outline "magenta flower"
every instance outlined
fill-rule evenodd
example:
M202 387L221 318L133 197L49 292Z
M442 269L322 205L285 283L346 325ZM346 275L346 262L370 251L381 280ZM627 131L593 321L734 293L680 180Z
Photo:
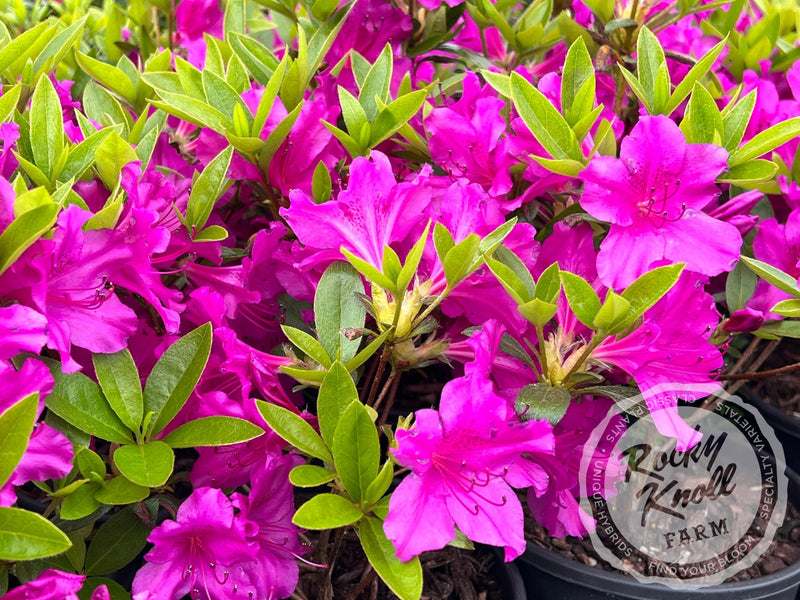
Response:
M236 592L243 598L258 598L251 576L245 572L243 565L252 560L254 546L246 541L244 526L234 515L233 504L221 491L209 488L197 488L178 509L177 521L166 521L152 531L148 539L155 547L145 555L146 563L137 573L132 584L133 595L147 591L157 592L157 597L167 600L178 600L188 594L194 600L210 600L235 597Z
M69 573L53 569L46 569L40 573L36 579L15 588L0 598L2 600L79 600L77 593L82 587L85 579L84 575ZM109 600L108 588L102 584L93 591L90 600Z
M290 194L291 204L288 209L281 208L280 212L302 243L308 247L323 249L343 247L377 268L382 268L384 246L403 240L414 226L422 219L422 213L430 201L430 191L418 181L397 183L388 158L378 151L373 151L369 159L359 157L354 160L350 169L350 178L347 190L340 192L337 199L320 204L315 203L299 190Z
M398 447L391 451L401 465L411 470L392 495L384 528L388 538L394 543L398 559L405 561L425 551L441 548L454 538L456 525L470 540L504 547L506 560L512 560L525 549L522 507L512 487L543 486L542 469L522 454L553 452L552 426L545 422L520 423L508 402L496 394L490 381L480 376L481 366L475 366L476 371L447 383L443 391L439 411L424 409L416 412L416 422L411 430L397 430Z
M733 225L715 219L701 211L720 193L714 181L726 166L727 153L723 148L709 144L687 144L681 130L666 116L643 117L621 144L620 159L604 156L595 157L581 175L586 186L580 204L592 216L611 223L609 234L602 243L597 262L598 273L605 284L615 289L623 288L657 264L685 262L688 270L712 276L731 269L740 255L741 235Z

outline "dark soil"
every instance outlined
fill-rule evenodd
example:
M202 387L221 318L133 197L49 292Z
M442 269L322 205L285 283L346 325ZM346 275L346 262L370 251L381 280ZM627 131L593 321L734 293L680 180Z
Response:
M746 387L757 397L787 414L791 415L800 420L800 366L798 369L762 378L754 378L746 383ZM783 339L758 368L757 373L776 369L784 369L800 362L800 340L792 339ZM762 341L758 351L762 351L768 346ZM750 367L745 371L751 371Z
M800 513L793 505L788 504L784 523L778 530L773 543L754 565L737 573L725 581L730 582L754 579L777 572L800 560ZM555 538L548 535L545 529L526 514L526 538L541 547L586 565L629 576L627 572L616 569L598 555L592 546L591 540L588 536L582 539L577 537ZM644 573L647 565L638 566L632 563L631 568Z
M448 547L439 551L423 553L420 557L423 569L424 586L421 600L505 600L501 581L498 575L499 565L497 556L489 549L481 548L471 551ZM331 578L333 596L334 600L391 600L397 598L380 579L369 565L358 540L353 532L348 532L343 541ZM327 575L327 570L301 564L301 577L293 599L322 600L327 596L319 590Z

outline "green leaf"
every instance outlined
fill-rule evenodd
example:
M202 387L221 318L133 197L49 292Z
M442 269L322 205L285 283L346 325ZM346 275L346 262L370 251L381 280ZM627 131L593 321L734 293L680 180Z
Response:
M91 514L99 508L101 504L95 497L99 487L97 484L87 483L72 492L63 500L60 510L60 517L64 520L76 520L81 519Z
M17 508L7 507L0 507L0 560L11 561L31 560L56 555L66 551L71 547L72 543L66 535L48 520L38 514Z
M33 157L36 164L48 178L54 179L56 164L64 146L64 138L63 119L61 105L54 87L49 77L41 77L31 98L30 116L30 138Z
M356 295L364 293L364 287L361 279L355 269L348 263L340 261L330 265L323 274L318 284L314 299L314 310L316 330L321 344L331 358L338 358L343 362L349 361L358 351L360 339L350 340L341 331L345 328L361 328L365 325L366 310Z
M317 487L325 484L331 481L336 477L336 473L326 468L314 465L298 465L292 469L289 475L289 480L291 484L297 487Z
M565 60L561 85L561 100L563 113L569 125L574 126L581 118L592 110L595 99L595 77L593 64L583 37L578 37L570 47Z
M689 71L676 86L666 106L664 107L663 114L669 115L676 110L683 100L687 97L694 87L697 82L709 71L714 62L728 43L727 37L718 43L707 52L691 67Z
M122 70L114 66L92 58L80 52L76 52L75 57L78 64L88 75L115 93L128 102L132 106L136 106L137 94L137 90L134 84Z
M316 203L322 203L330 200L332 189L332 182L329 170L323 161L320 160L315 168L312 181L312 194Z
M513 103L531 133L548 153L555 159L571 159L580 162L583 157L574 133L567 122L544 95L524 78L516 73L511 73L511 90Z
M428 92L424 90L418 90L400 97L381 109L372 126L369 147L373 147L389 138L410 120L419 110L424 102Z
M770 339L776 339L776 337L787 337L796 339L800 338L800 321L786 320L766 323L762 328L755 332L755 334Z
M561 282L570 307L579 321L591 329L596 316L601 307L601 303L597 294L588 282L579 276L566 271L560 271Z
M134 432L138 431L143 417L143 395L138 370L130 353L126 348L114 354L93 354L93 362L96 375L107 401L123 423Z
M778 165L770 160L758 159L753 159L746 162L736 165L718 177L716 181L722 183L727 183L745 187L758 183L769 181L773 179L778 170Z
M593 323L594 329L603 331L609 334L615 333L620 323L623 323L630 310L630 303L624 298L611 290L609 290L603 303L595 318Z
M404 563L398 560L395 555L396 551L393 545L384 533L382 520L374 517L366 517L359 523L358 532L362 547L370 563L381 578L394 593L402 600L418 600L422 594L423 578L422 568L418 556Z
M534 325L542 327L550 321L557 311L558 305L554 303L544 301L538 298L535 298L527 302L518 305L517 309L524 318Z
M256 81L262 85L266 86L277 67L278 61L272 52L264 45L252 37L235 32L231 32L227 39L230 44L232 49L236 54Z
M625 326L631 324L648 309L651 307L667 293L677 281L684 267L683 263L656 268L640 276L621 293L622 297L630 303L631 308L625 321Z
M118 417L100 391L100 387L85 375L79 372L67 374L61 372L59 363L51 363L49 368L56 382L52 392L47 398L46 402L49 409L64 420L85 432L108 441L124 444L134 442L129 430Z
M437 255L442 262L449 251L454 247L455 243L452 235L441 223L437 222L434 227L433 238Z
M301 330L293 327L282 325L281 329L288 339L299 349L326 369L331 366L332 361L327 352L316 338Z
M648 96L645 90L637 78L630 72L620 64L619 69L619 73L621 73L631 89L631 90L645 107L648 113L652 113L653 111L652 101Z
M228 238L229 233L224 227L216 225L212 225L195 234L194 239L195 242L213 241L222 241Z
M355 399L350 404L342 415L336 428L332 446L334 462L338 474L345 488L352 498L363 502L367 488L377 475L380 461L380 445L376 428L365 406Z
M288 136L302 109L304 101L300 101L293 110L285 117L281 121L273 130L266 139L265 145L259 156L259 164L264 171L267 172L269 163L280 146Z
M783 300L775 304L769 311L785 317L794 318L800 317L800 299L789 299L787 300Z
M173 448L183 448L209 446L223 446L245 442L258 437L264 433L263 429L245 419L225 416L212 416L192 420L176 428L163 438L163 442Z
M25 31L11 41L3 45L0 51L0 72L5 72L16 61L21 60L26 60L29 52L34 50L33 46L33 42L43 36L46 29L56 29L48 22L42 22L26 31Z
M282 407L259 400L256 400L257 408L267 423L276 433L303 453L327 462L333 462L330 452L322 439L308 422L298 415Z
M703 85L698 83L695 86L688 104L685 117L680 127L689 143L709 143L720 144L724 135L724 127L722 117L713 98Z
M746 303L752 298L758 278L754 272L748 269L740 260L729 274L726 280L726 303L730 313L740 310L745 307Z
M760 277L781 290L796 298L800 298L800 291L796 279L790 275L764 262L754 259L748 257L742 256L740 262L744 263L750 270Z
M0 98L0 123L10 120L13 116L21 95L22 85L18 84L3 93L3 94Z
M202 71L202 82L203 88L208 105L220 110L229 120L234 120L237 105L241 108L246 118L252 119L249 109L240 96L224 79L207 68ZM243 129L243 131L237 132L240 135L245 135L249 130L249 122Z
M658 73L662 65L666 64L664 53L658 38L646 27L641 27L638 34L637 47L637 60L638 66L637 70L638 80L652 107L656 108L655 102Z
M430 229L430 221L425 228L417 241L408 253L405 261L396 280L396 289L398 294L406 290L415 276L427 242Z
M549 303L554 303L557 301L561 288L560 272L558 263L556 262L548 266L542 273L537 283L534 298L540 299Z
M383 344L389 336L394 332L394 328L390 327L373 340L352 359L345 364L348 371L353 372L368 360Z
M90 80L84 89L83 102L83 106L86 116L96 122L102 127L121 125L122 127L121 135L127 136L131 126L131 120L130 116L122 107L118 100L106 90Z
M186 211L186 219L189 225L195 227L197 231L201 230L205 225L217 201L226 188L226 176L233 153L233 148L228 146L209 162L202 172L193 183Z
M132 147L115 131L106 137L98 146L95 152L95 162L96 168L101 179L108 189L113 190L116 186L118 181L123 167L129 163L138 160L136 153Z
M149 497L151 488L134 483L121 475L110 480L99 490L95 493L95 499L103 504L114 505L122 505L134 503Z
M168 425L183 406L199 380L208 360L213 335L211 325L207 323L187 334L171 345L160 358L152 370L147 380L144 391L144 414L152 411L154 415L151 424L151 435L155 435Z
M382 467L373 481L368 486L364 494L364 505L371 506L380 500L380 499L388 490L393 480L394 474L394 464L392 460L387 460Z
M331 529L353 524L363 517L364 513L351 502L342 496L333 494L318 494L313 497L296 511L292 521L296 525L304 529L319 530Z
M356 137L364 125L368 122L368 118L362 106L356 97L351 94L346 88L339 86L338 91L339 102L342 110L342 114L348 133L352 136Z
M0 415L0 488L6 483L24 454L37 416L39 397L38 392L34 392L13 404Z
M87 550L84 572L88 575L98 575L109 574L125 566L133 560L145 546L151 529L128 508L115 514L99 528Z
M463 240L451 248L448 252L443 261L443 267L448 286L452 288L465 278L470 274L470 268L476 256L480 242L480 238L477 234L471 233Z
M520 390L515 401L515 410L523 420L547 420L554 426L563 418L569 406L571 398L570 392L566 388L558 386L552 386L546 383L536 383L527 385Z
M392 77L393 55L391 44L387 43L379 56L368 72L359 90L359 101L364 111L367 120L371 122L377 118L379 107L376 101L376 97L385 104L389 99L389 88Z
M753 90L741 99L727 112L723 115L724 131L724 141L723 145L729 153L735 152L742 140L755 106L757 90Z
M125 445L120 447L114 452L113 459L120 473L134 483L149 487L158 487L164 484L172 473L174 462L174 455L172 449L163 441L152 441L141 445Z
M168 113L202 127L207 127L217 132L222 133L233 130L233 122L220 111L205 102L186 95L173 93L162 90L156 90L162 101L151 101L152 105L163 110Z
M99 475L102 480L106 474L106 465L101 457L89 448L83 448L76 454L74 463L78 468L83 477L88 478L93 474Z
M94 162L97 149L100 145L113 130L108 128L99 131L91 135L70 150L67 161L58 177L58 181L67 181L74 177L80 177Z
M800 135L800 117L795 117L779 123L759 133L737 150L734 150L731 154L728 161L729 167L733 167L763 155L773 150L788 141Z
M317 410L320 430L323 438L329 447L333 444L335 432L340 419L350 404L358 399L358 393L352 377L342 363L337 360L331 366L320 387L317 403Z

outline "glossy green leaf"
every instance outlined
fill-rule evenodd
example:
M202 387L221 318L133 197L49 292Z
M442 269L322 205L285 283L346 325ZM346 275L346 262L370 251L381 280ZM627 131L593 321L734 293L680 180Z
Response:
M86 575L98 575L109 574L125 566L135 558L144 547L151 529L128 508L117 513L102 525L94 535L86 553L85 570Z
M592 327L595 318L601 306L600 300L597 294L588 282L579 276L566 271L560 271L561 282L570 307L580 322L590 328Z
M331 529L353 524L363 517L364 513L356 507L353 503L342 496L333 494L317 494L297 510L292 520L294 524L303 529L320 530Z
M224 227L217 225L213 225L205 228L194 236L194 242L215 241L222 241L228 238L229 232Z
M61 505L60 514L61 519L73 521L84 518L91 514L99 508L101 504L95 497L99 488L99 484L88 483L83 485L65 497Z
M126 348L114 354L93 354L93 361L96 375L107 401L123 423L134 432L138 431L143 417L143 395L138 370L130 353Z
M339 419L332 445L334 462L338 474L345 488L353 499L363 501L366 489L377 476L380 459L380 446L376 428L365 406L355 399L350 404Z
M769 181L773 179L778 170L778 165L770 160L758 159L753 159L746 162L738 164L719 176L716 182L733 184L742 187L747 187L753 184Z
M123 444L134 442L129 430L115 413L101 392L100 387L85 375L79 372L63 374L58 363L54 363L49 366L56 383L53 390L46 400L47 406L52 412L81 430L105 440Z
M800 298L800 289L798 286L796 278L764 262L754 259L748 257L742 256L740 260L744 264L757 275L776 287L796 298Z
M571 398L570 392L566 388L558 386L552 386L546 383L536 383L524 386L518 393L515 403L515 410L523 420L547 420L554 426L563 418L569 406Z
M212 446L222 446L246 442L264 434L263 429L248 421L240 418L225 416L211 416L193 420L179 426L163 438L163 442L173 448L182 448Z
M336 477L336 473L326 468L314 465L298 465L292 469L289 475L289 480L291 484L297 487L317 487L325 484L331 481Z
M189 225L194 227L198 232L205 226L217 201L225 190L227 181L226 176L233 153L233 148L229 146L223 150L212 160L208 163L201 173L193 183L186 211L186 219Z
M738 165L759 157L773 150L779 146L792 139L800 136L800 116L798 116L781 122L757 134L740 148L731 153L728 163L731 168Z
M458 243L449 250L443 261L443 267L448 286L452 288L470 274L470 268L477 254L480 240L477 234L471 233L465 239Z
M132 106L136 105L137 95L137 91L135 85L126 75L122 70L115 66L103 62L86 55L80 52L76 52L75 57L78 64L88 75L124 99Z
M724 146L729 153L735 152L742 140L755 106L757 90L753 90L738 101L729 111L725 112L723 116L724 130Z
M557 262L548 266L541 274L539 280L536 284L536 289L534 297L549 303L554 303L557 301L561 288L560 272L558 263Z
M49 179L54 177L56 164L64 146L63 116L60 101L52 83L48 77L41 77L33 93L29 117L30 121L30 140L33 157L36 164Z
M322 203L330 200L332 189L332 182L329 170L323 161L319 161L315 168L312 180L312 191L313 197L316 203Z
M66 551L71 547L72 543L67 536L52 523L40 515L26 510L10 507L0 507L0 560L11 561L31 560L56 555Z
M524 78L516 73L511 74L511 91L514 105L531 133L553 159L570 159L581 162L582 155L574 133L565 119L544 95Z
M305 355L318 363L326 369L331 366L332 361L326 350L322 346L318 340L309 334L297 328L282 325L281 329L292 344L302 351Z
M685 117L680 127L689 143L712 143L721 144L724 133L723 119L713 98L703 85L696 84L687 106Z
M67 160L58 177L58 181L67 181L74 177L79 177L94 163L96 151L100 145L113 131L109 128L98 131L91 135L70 150Z
M122 125L122 131L118 131L124 138L128 135L131 125L131 120L130 116L115 97L102 87L91 81L84 88L83 108L87 117L103 127Z
M34 392L13 404L0 414L0 488L4 485L11 475L24 454L37 416L39 397L38 392Z
M557 311L558 305L554 303L544 301L538 298L533 298L532 300L518 305L517 309L524 318L536 326L542 327L552 319Z
M789 318L795 318L800 317L800 299L793 298L791 299L783 300L775 304L770 310L770 312Z
M157 434L171 421L186 402L201 376L209 357L213 335L211 325L207 323L186 334L167 349L153 368L146 382L144 393L144 414L152 411L154 415L151 425L151 435Z
M141 445L125 445L120 447L114 452L113 459L120 473L134 483L149 487L158 487L164 484L172 473L174 462L174 455L172 449L163 441L152 441Z
M333 462L330 452L322 439L308 422L298 415L282 407L263 401L257 400L257 408L267 423L278 435L304 453L328 462Z
M100 177L108 189L113 190L116 186L120 176L123 167L129 163L138 160L136 153L129 143L124 140L118 133L113 132L101 141L95 151L95 166Z
M594 68L585 41L582 37L578 37L570 47L565 60L561 85L561 100L563 113L569 125L573 126L585 115L593 109L595 98L595 79Z
M626 319L626 325L631 324L648 309L651 307L667 293L677 281L684 267L683 263L668 265L651 270L639 277L622 292L621 296L630 303L631 308Z
M89 478L93 474L99 475L101 479L105 477L106 473L106 465L101 457L89 448L82 448L76 455L74 461L83 477Z
M0 72L5 72L15 62L19 60L26 60L30 53L34 50L32 42L44 36L46 30L57 27L48 22L41 22L21 34L0 48Z
M95 499L103 504L114 505L122 505L134 503L144 499L148 497L150 493L150 487L137 484L120 475L106 482L104 486L95 493Z
M625 321L631 307L630 303L624 298L611 290L609 290L603 303L595 318L593 323L594 329L603 331L609 334L615 333L619 325Z
M320 430L324 439L328 446L332 445L337 426L341 417L352 402L358 400L358 393L354 382L349 372L338 359L330 368L324 379L320 388L317 403L317 410Z
M757 275L744 264L740 260L729 274L726 280L726 286L725 291L727 308L730 313L743 309L752 297L758 280Z
M711 68L717 58L728 44L727 38L722 40L713 47L700 58L690 69L677 84L666 106L664 107L663 114L669 115L676 110L693 89L695 85Z
M392 77L393 55L391 44L387 43L375 62L369 70L359 90L359 96L358 100L363 109L367 120L371 122L377 118L379 107L376 101L376 97L385 104L389 99L389 88Z
M363 328L366 316L366 309L358 299L357 294L364 294L364 286L355 268L346 262L340 261L330 265L323 274L318 284L314 299L314 308L315 324L320 343L331 358L338 358L343 362L349 361L356 353L360 344L360 339L349 340L341 331L346 328Z
M372 126L370 140L370 147L373 147L389 138L411 119L421 108L427 95L427 90L416 90L398 98L381 109Z
M666 64L663 50L657 37L646 26L639 29L637 44L637 70L638 80L651 105L655 112L656 106L655 102L658 73L662 65Z
M367 487L364 493L364 504L369 507L379 501L388 490L394 478L394 464L392 460L387 460L374 479Z
M396 595L402 600L418 600L422 594L423 578L422 568L418 556L404 563L398 560L395 555L396 551L391 541L387 539L383 529L383 523L380 519L373 517L366 517L359 523L358 534L363 549L370 563L381 578Z

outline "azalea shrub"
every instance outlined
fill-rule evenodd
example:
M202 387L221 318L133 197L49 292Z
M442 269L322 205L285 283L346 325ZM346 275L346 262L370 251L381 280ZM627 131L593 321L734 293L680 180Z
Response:
M742 348L735 336L800 337L800 153L800 9L792 0L539 1L473 0L183 0L65 1L49 3L3 2L0 19L0 595L4 598L269 599L290 597L306 573L318 585L312 597L326 597L344 536L356 533L369 565L358 587L363 590L377 574L400 599L419 599L423 589L420 554L447 546L494 545L509 562L525 549L523 505L553 536L584 535L596 525L579 504L578 468L592 429L614 404L646 403L659 430L686 451L700 435L678 416L676 401L713 393ZM624 464L605 454L610 481L624 476Z

